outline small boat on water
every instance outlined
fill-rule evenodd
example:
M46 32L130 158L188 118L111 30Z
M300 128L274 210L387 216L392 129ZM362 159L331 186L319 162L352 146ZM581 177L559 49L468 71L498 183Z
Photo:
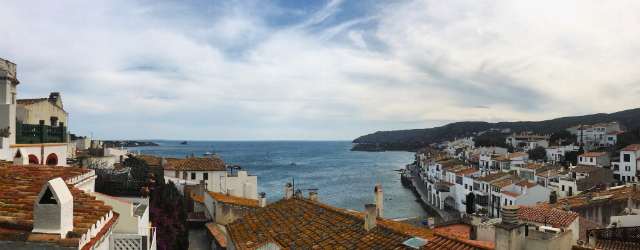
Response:
M215 155L215 153L205 152L207 153L203 153L203 156L210 156Z
M183 145L187 145L187 141L184 141L179 144Z
M293 166L294 165L298 165L294 162L292 162L289 164Z

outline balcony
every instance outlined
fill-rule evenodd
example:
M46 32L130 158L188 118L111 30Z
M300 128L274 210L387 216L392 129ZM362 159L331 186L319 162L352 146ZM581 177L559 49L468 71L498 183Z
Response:
M67 130L65 126L55 126L41 125L27 124L16 122L16 144L26 144L49 143L63 143L67 142Z
M156 227L151 227L149 228L138 228L138 234L128 234L114 233L112 237L111 249L125 249L148 250L156 250Z

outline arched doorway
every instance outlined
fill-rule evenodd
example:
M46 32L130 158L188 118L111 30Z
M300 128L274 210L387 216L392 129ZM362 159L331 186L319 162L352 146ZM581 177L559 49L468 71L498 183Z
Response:
M46 165L54 166L58 164L58 158L56 154L54 153L52 153L47 156Z
M32 154L31 154L28 156L29 160L29 164L40 164L39 159L37 158L38 157Z

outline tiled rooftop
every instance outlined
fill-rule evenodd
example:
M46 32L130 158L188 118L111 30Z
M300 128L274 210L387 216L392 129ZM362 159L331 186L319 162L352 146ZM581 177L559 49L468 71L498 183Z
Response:
M230 196L226 194L214 192L207 190L206 192L219 202L221 202L239 205L251 207L259 207L259 202L258 200L240 197L234 196ZM203 202L204 204L204 200L203 198Z
M633 151L640 150L640 144L633 144L631 145L630 145L620 150L621 151Z
M579 156L586 157L598 157L606 154L607 153L599 152L590 152L588 153L587 153L579 155Z
M580 230L579 240L586 242L588 238L587 235L587 231L589 230L606 228L604 226L580 216L579 219L579 232Z
M626 202L630 196L634 201L639 202L640 200L640 191L633 192L633 187L626 187L622 188L611 189L608 191L600 191L600 197L612 195L610 197L591 201L592 204L602 202L602 203L621 202ZM568 199L570 208L582 207L589 204L586 198L586 191L577 195L568 197L559 198L556 204L551 204L547 201L540 203L534 207L553 209L551 208L561 208L563 201ZM595 194L592 194L592 198L596 198Z
M478 241L474 241L440 233L435 233L433 238L426 243L420 247L420 250L451 250L491 250L495 249L494 243L484 242Z
M495 173L484 176L477 179L475 180L487 182L491 182L502 177L509 175L509 173L505 172L497 172L499 173Z
M579 214L574 212L567 211L556 209L551 209L539 208L527 206L520 206L519 217L522 220L531 221L541 223L545 223L553 225L559 225L565 227L569 226L578 218Z
M507 186L511 184L516 183L523 181L523 180L516 179L512 178L509 178L502 180L489 184L492 186L500 188Z
M165 166L165 169L170 169L182 171L186 170L189 171L225 171L227 170L225 165L219 157L211 158L203 158L193 157L180 161L176 162L176 163Z
M4 218L0 224L0 232L3 232L0 241L23 241L32 240L49 242L48 239L53 239L53 243L68 244L78 246L82 236L95 224L112 212L112 206L104 205L104 201L97 200L96 197L74 187L74 183L79 183L87 179L89 174L93 174L91 170L69 167L61 167L37 165L31 165L17 166L5 161L0 161L0 217ZM60 239L60 235L29 234L33 228L34 203L45 184L50 180L61 177L66 182L73 199L73 230L67 234L67 239ZM114 213L110 221L104 221L109 228L118 217L118 213ZM85 248L92 246L100 237L95 237L90 239Z
M433 231L428 229L415 227L402 223L386 219L377 219L377 226L369 232L364 231L364 214L357 212L340 209L303 198L295 197L291 199L282 199L228 224L229 238L237 249L253 249L257 246L272 241L286 249L412 249L401 244L412 237L419 237L423 239L432 239Z
M136 157L144 160L151 166L160 166L162 161L162 157L160 157L153 155L136 155ZM172 165L177 163L178 162L185 160L186 159L174 158L165 158L166 162L167 160L167 165Z
M537 184L536 183L532 183L525 180L525 181L517 183L516 185L523 187L531 188L537 186Z
M191 197L193 200L193 201L201 203L204 203L204 198L201 196L195 195L194 193L190 193Z
M472 174L478 172L478 170L472 169L469 169L465 170L461 172L460 172L456 174L462 176L468 174Z
M509 191L502 191L502 193L503 193L510 196L515 197L519 196L520 195Z
M521 166L521 168L523 168L533 170L537 170L541 168L545 167L549 165L548 163L544 163L534 162L535 163L531 163Z
M570 170L571 171L573 172L588 173L600 170L603 168L593 166L581 165L578 166Z
M522 152L515 152L517 153L512 153L507 155L506 157L507 159L511 159L527 155L529 154Z
M37 98L35 99L20 99L16 100L17 104L30 105L38 103L47 101L53 105L61 109L63 108L59 106L54 103L47 98Z
M450 182L435 182L436 185L441 184L449 186L453 186L456 185Z

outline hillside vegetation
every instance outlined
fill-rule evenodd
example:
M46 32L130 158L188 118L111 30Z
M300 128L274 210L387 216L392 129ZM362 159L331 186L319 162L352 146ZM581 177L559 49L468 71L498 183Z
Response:
M356 138L352 143L358 143L352 150L374 151L397 150L406 150L413 151L431 143L455 139L457 137L474 136L473 133L478 132L487 131L492 128L510 128L513 133L520 133L526 131L531 131L535 134L548 134L581 124L586 125L608 122L618 121L630 130L635 128L640 127L640 108L639 108L608 114L603 113L581 116L565 117L542 121L497 122L499 123L479 122L459 122L448 124L444 126L431 128L391 131L380 131ZM494 137L502 138L509 134L504 134L492 133Z

